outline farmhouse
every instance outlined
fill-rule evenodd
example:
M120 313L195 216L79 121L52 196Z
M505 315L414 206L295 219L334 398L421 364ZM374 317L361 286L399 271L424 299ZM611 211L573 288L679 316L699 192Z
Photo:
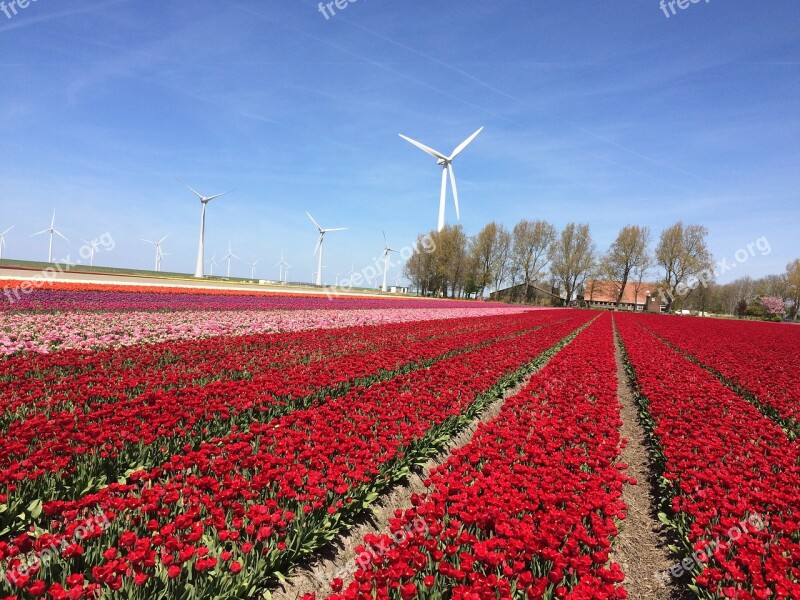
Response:
M651 282L628 282L624 289L620 305L621 310L652 312L657 313L662 312L662 303L657 292L661 284ZM584 289L584 299L588 307L601 308L614 308L622 284L620 282L597 280L587 280Z

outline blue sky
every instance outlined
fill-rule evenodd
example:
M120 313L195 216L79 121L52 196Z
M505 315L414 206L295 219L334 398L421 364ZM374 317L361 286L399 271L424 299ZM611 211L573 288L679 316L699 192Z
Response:
M310 0L155 2L38 0L8 18L0 11L0 231L11 225L5 257L45 260L47 239L29 236L48 225L53 208L57 210L57 227L72 243L56 242L56 256L77 253L81 240L111 233L117 249L98 257L98 264L149 269L153 251L139 240L172 234L165 244L165 270L194 270L201 206L176 178L209 195L236 188L236 192L209 205L206 254L223 254L228 242L245 261L260 259L259 277L276 277L281 250L292 265L292 280L310 279L316 234L304 211L309 210L325 226L351 228L326 240L326 277L366 266L383 248L382 229L397 248L436 226L440 170L432 159L399 138L401 132L447 153L481 125L487 128L455 163L464 227L471 234L493 218L511 226L521 218L549 220L559 228L571 221L589 222L599 249L605 249L625 223L649 225L655 232L679 219L708 226L714 256L733 260L736 251L766 235L773 252L751 258L721 279L781 272L789 260L800 256L800 35L799 3L720 0L692 4L667 19L656 0L435 1L357 0L327 20ZM232 274L246 276L250 268L239 262ZM448 201L448 222L455 222L452 200Z

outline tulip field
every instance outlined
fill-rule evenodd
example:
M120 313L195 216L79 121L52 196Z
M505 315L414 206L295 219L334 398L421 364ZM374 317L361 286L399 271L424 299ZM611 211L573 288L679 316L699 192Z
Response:
M13 295L18 282L5 282L0 300L0 599L260 599L274 596L313 599L628 599L631 579L662 580L665 599L677 589L692 597L756 599L800 598L800 328L790 325L408 298L318 297L237 291L55 284ZM628 518L625 489L651 485L627 474L620 384L631 388L643 441L647 441L654 507L636 507L668 526L673 573L636 572L622 567L615 550ZM311 589L291 595L292 578L320 557L336 556L337 546L378 504L401 491L412 473L424 473L425 492L401 495L387 526L355 540L356 561Z

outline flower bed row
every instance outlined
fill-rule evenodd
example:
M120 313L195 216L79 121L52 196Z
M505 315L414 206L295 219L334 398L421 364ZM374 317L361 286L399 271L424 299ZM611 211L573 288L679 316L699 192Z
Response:
M629 373L637 388L640 412L658 456L661 493L666 512L661 517L674 527L683 544L683 567L667 577L689 572L694 579L692 589L701 598L737 598L741 600L800 597L800 509L797 492L800 488L800 456L797 445L790 442L784 431L706 370L699 367L638 326L637 316L617 316L619 332L626 348Z
M75 310L45 314L39 313L0 313L0 356L30 353L44 353L67 349L93 349L186 339L372 325L388 325L396 323L470 317L484 317L521 312L525 309L509 307L501 308L482 305L442 307L401 307L396 302L369 309L361 308L357 304L347 310L336 309L333 305L320 303L317 309L274 310L230 309L208 310L177 310L178 306L172 306L169 312L136 311L122 312L90 312Z
M377 497L379 493L444 446L453 434L471 422L477 411L520 378L532 360L588 319L586 314L572 313L570 318L539 331L501 341L366 388L354 388L346 396L263 423L253 423L248 430L210 441L196 450L175 456L159 468L131 474L131 484L115 484L73 502L51 502L42 507L48 517L47 530L17 537L11 544L0 544L0 556L17 588L16 597L28 598L47 591L52 598L87 597L101 590L108 595L129 598L245 598L331 538ZM68 547L46 563L38 561L26 574L18 572L31 564L29 554L66 542ZM100 514L104 526L96 525L76 540L75 531Z
M470 443L453 453L447 462L431 472L426 495L412 495L412 506L398 512L390 523L391 535L365 537L353 582L344 591L339 577L330 582L334 592L328 600L439 598L465 599L514 598L558 598L591 599L627 597L619 565L610 563L611 542L617 532L616 520L624 518L622 487L628 478L622 473L626 465L616 464L620 451L620 408L616 397L617 383L610 315L604 315L567 346L516 395L507 400L498 418L479 427Z
M215 309L220 310L243 309L317 309L326 308L338 310L385 308L415 309L438 308L461 308L474 307L477 302L401 297L387 297L383 298L316 294L282 293L264 292L259 290L166 286L132 286L80 283L7 280L0 280L0 312L97 310L101 311ZM492 303L497 308L505 305Z
M225 353L227 364L239 364L248 377L232 378L228 370L222 380L196 382L191 371L183 383L170 377L170 386L141 388L151 375L158 384L163 381L158 369L139 371L132 367L123 379L99 385L71 386L69 381L60 383L70 395L91 386L91 403L58 402L58 410L40 410L8 423L4 431L7 441L0 449L0 490L6 495L0 525L17 529L27 521L18 522L26 507L58 498L72 499L142 468L158 465L173 454L247 426L347 393L352 387L366 387L487 343L541 326L553 317L539 312L527 318L498 318L493 327L483 322L456 323L467 331L446 335L446 322L444 329L431 328L439 336L417 339L420 332L401 326L352 333L364 343L350 346L377 349L324 359L326 354L347 346L328 342L310 343L307 356L315 355L315 361L281 365L278 357L286 358L279 352L261 352L253 359L254 339L207 341L211 353ZM136 395L126 395L124 391L137 381ZM35 403L35 398L25 394L20 400ZM284 347L279 343L268 346L270 350ZM95 370L90 374L103 375L103 371ZM149 356L148 347L141 354Z
M668 319L652 316L641 318L641 324L665 339L700 362L702 366L710 369L747 398L751 400L769 416L775 419L795 437L800 437L800 371L797 367L797 357L800 353L800 328L780 324L739 321L710 321L706 319Z

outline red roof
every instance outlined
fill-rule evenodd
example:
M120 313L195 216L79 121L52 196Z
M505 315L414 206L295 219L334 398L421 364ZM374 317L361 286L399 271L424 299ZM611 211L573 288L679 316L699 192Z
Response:
M594 280L587 280L585 286L585 291L584 296L586 301L590 302L615 303L621 286L621 282L604 281ZM647 300L648 294L655 294L662 285L652 282L642 282L639 286L638 282L628 282L625 288L621 301L624 304L645 304ZM638 286L638 296L635 292Z

